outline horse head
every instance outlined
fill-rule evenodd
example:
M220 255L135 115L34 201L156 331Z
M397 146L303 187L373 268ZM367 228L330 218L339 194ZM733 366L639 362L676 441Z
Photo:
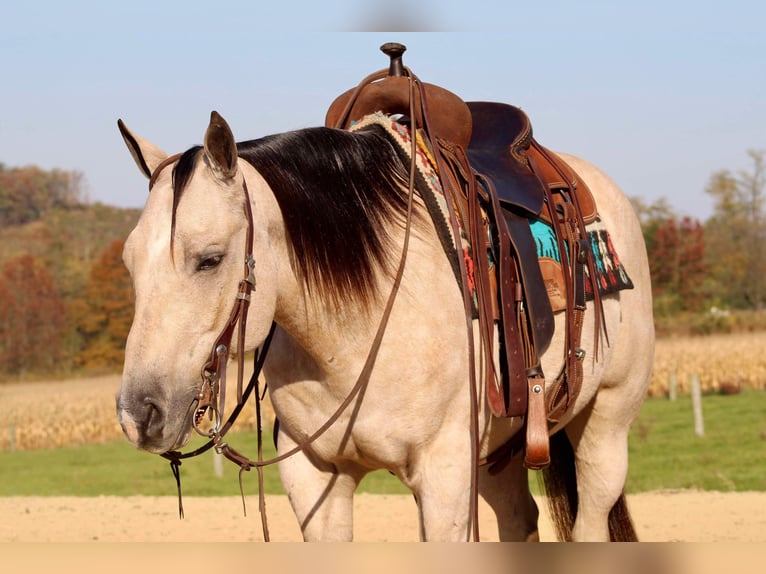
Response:
M126 242L123 257L133 281L135 292L135 314L128 338L122 382L117 401L118 418L127 437L136 447L160 454L183 446L190 438L204 368L208 363L212 348L230 321L248 265L242 263L255 261L249 281L258 287L251 293L246 348L253 348L262 342L273 319L276 302L273 262L265 235L267 227L251 205L244 177L248 167L239 160L235 141L229 126L218 113L213 111L203 144L171 157L157 147L134 134L120 121L120 131L138 167L150 180L150 194L139 221ZM255 187L263 185L262 180L255 178ZM252 253L248 253L248 243L252 243Z

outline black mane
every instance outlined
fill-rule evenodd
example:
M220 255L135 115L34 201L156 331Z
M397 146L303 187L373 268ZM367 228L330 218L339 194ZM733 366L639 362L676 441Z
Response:
M175 235L176 219L178 205L185 189L190 180L198 158L202 154L203 146L193 146L181 155L175 164L172 174L173 200L171 220L170 253L173 259L174 247L173 249Z
M292 253L293 265L305 282L308 289L317 289L319 294L339 307L351 297L368 303L375 294L374 272L377 266L390 272L392 251L386 225L393 221L403 221L407 203L403 188L407 186L408 173L399 156L380 128L374 127L357 133L327 128L312 128L270 136L238 144L238 153L262 175L274 193L283 215Z

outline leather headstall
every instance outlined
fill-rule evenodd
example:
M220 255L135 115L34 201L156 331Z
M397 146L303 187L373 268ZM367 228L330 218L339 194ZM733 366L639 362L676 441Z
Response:
M208 359L201 369L201 385L195 401L195 411L192 420L195 431L203 436L213 438L220 433L225 408L226 388L226 365L235 328L239 325L237 345L238 352L237 361L238 367L237 396L238 402L242 402L244 370L244 344L247 316L251 295L256 283L254 271L253 242L254 227L251 203L246 182L243 178L242 183L244 199L244 210L247 226L245 244L244 277L239 283L237 296L228 319L223 329L213 343ZM177 161L181 154L177 154L169 157L157 166L151 176L149 186L150 193L163 169ZM203 416L208 410L213 421L213 427L205 432L199 426Z

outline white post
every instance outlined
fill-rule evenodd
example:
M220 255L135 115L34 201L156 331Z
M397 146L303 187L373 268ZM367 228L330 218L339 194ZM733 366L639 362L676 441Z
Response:
M669 390L668 397L670 401L675 401L677 397L677 386L676 375L675 371L671 371L669 375Z
M219 478L223 477L223 455L219 453L214 451L213 456L213 467L215 476Z
M701 390L699 377L696 373L691 376L691 392L694 417L695 434L700 437L704 436L704 427L702 407L701 396Z

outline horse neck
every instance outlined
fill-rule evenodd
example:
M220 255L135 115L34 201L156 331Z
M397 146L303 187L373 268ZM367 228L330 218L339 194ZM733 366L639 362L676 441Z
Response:
M273 320L305 351L316 358L329 356L350 344L367 338L374 327L383 305L379 297L365 308L359 303L351 301L339 308L329 302L323 301L308 287L293 267L283 216L274 194L257 171L248 168L246 177L251 196L254 219L256 274L256 289L252 305L257 306L260 299L274 297ZM254 330L257 319L248 319L249 328ZM384 279L381 292L387 288Z
M323 364L327 358L347 353L349 349L367 345L373 336L384 306L384 296L380 296L367 307L356 301L349 301L340 309L330 302L322 300L304 284L291 268L288 260L284 259L283 272L275 314L275 322L318 364Z

